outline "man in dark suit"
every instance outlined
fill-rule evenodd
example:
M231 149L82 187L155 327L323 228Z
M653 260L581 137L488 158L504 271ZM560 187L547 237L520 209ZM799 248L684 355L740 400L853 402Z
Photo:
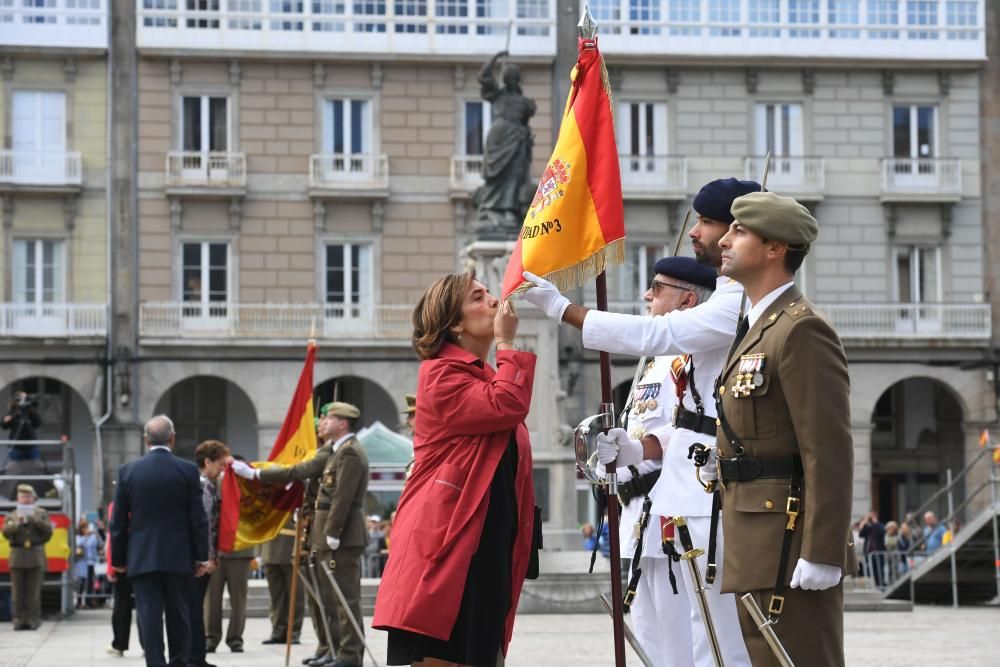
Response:
M117 572L126 574L135 594L140 633L147 666L164 666L163 618L165 612L171 665L185 666L188 662L191 643L191 631L188 605L193 576L204 576L208 562L208 528L198 469L193 463L176 458L170 453L175 441L173 422L162 414L150 420L144 427L144 440L149 448L148 454L139 460L123 465L119 470L115 497L115 511L110 529L112 537L112 567Z

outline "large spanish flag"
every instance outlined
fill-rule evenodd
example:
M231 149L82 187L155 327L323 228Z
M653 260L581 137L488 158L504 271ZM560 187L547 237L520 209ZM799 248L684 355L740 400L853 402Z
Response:
M223 477L218 548L220 552L239 550L273 539L286 524L290 515L301 503L303 495L303 484L296 482L284 487L241 478L230 471ZM312 396L313 392L313 370L317 346L310 340L304 366L283 424L266 462L255 462L254 467L265 467L273 465L290 466L312 457L318 449Z
M606 264L623 264L625 234L620 174L608 75L595 38L578 38L578 61L571 74L571 85L557 141L530 206L505 273L502 290L503 299L528 286L521 275L526 270L550 280L562 290L573 289L604 271Z

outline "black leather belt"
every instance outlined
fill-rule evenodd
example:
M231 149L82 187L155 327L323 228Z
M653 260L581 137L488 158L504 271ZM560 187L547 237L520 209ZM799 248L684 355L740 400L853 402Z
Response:
M725 484L732 482L747 482L757 479L790 479L796 470L801 476L802 466L800 457L793 456L759 459L747 456L718 460L718 470L720 477Z
M661 470L657 470L641 475L637 475L637 470L633 467L633 478L626 482L619 482L618 495L620 502L624 505L628 505L631 500L638 497L644 497L650 492L661 474Z
M675 428L682 428L713 437L716 437L717 427L716 418L694 412L682 407L678 405L675 410L673 424Z

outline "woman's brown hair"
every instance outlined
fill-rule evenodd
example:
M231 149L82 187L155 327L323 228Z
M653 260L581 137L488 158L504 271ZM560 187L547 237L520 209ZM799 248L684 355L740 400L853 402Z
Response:
M215 461L230 455L230 450L225 444L217 440L207 440L202 442L196 447L194 455L195 462L199 469L203 468L206 461Z
M465 298L475 278L475 271L469 271L464 273L449 274L435 281L420 298L412 314L413 331L412 342L414 349L419 357L424 360L434 358L445 341L456 342L449 329L462 321L462 308Z

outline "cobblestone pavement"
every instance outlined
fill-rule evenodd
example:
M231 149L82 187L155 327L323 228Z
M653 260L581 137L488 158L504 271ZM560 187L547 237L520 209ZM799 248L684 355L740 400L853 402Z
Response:
M856 666L900 667L921 664L951 664L971 667L1000 664L1000 608L966 608L918 607L914 612L853 612L845 616L847 665ZM111 657L104 651L110 640L110 611L88 609L60 622L47 621L37 632L13 632L9 623L0 627L0 667L74 667L87 665L137 667L144 664L133 633L133 647L124 658ZM524 615L518 618L507 664L511 667L613 665L609 618L598 615ZM284 664L284 647L262 646L259 642L270 634L267 619L247 619L245 654L232 654L223 645L219 653L209 655L209 661L221 667L278 667ZM291 665L299 666L301 659L311 654L315 639L307 620L302 645L293 647ZM369 631L372 647L380 664L385 664L385 633ZM630 655L629 666L641 664Z

